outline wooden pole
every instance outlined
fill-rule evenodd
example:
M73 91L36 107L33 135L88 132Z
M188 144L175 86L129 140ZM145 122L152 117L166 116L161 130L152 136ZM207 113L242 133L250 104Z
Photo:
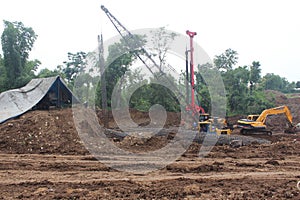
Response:
M103 40L102 33L100 37L98 34L98 39L99 57L99 64L101 76L100 85L101 83L101 91L102 107L102 111L104 118L104 127L107 128L108 128L108 119L107 102L107 95L106 84L105 69L104 52L103 44Z

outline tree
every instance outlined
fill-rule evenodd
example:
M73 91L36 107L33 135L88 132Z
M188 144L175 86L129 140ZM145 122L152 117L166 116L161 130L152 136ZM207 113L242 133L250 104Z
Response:
M244 114L249 114L258 113L267 108L273 106L272 102L264 95L264 91L266 84L269 88L270 81L268 76L264 79L261 78L261 74L260 63L257 61L253 61L251 65L240 66L234 68L234 66L237 62L238 56L237 58L238 53L231 49L227 49L224 53L218 56L215 56L214 62L216 67L221 73L225 87L227 95L227 115ZM283 80L278 82L284 82Z
M45 68L43 69L41 69L37 76L37 77L42 78L52 77L54 76L61 75L61 73L58 69L52 70Z
M251 114L260 113L264 110L275 106L275 101L267 98L265 92L262 90L254 90L252 94L248 96L245 100L246 104L245 106L244 113L240 113L243 114Z
M158 104L165 108L168 111L172 112L176 112L180 111L180 106L179 102L176 98L175 94L167 87L163 85L154 83L150 83L150 84L143 85L136 90L135 90L130 99L130 107L133 108L143 111L148 111L152 105ZM162 92L164 92L164 95L162 95Z
M167 31L165 27L161 27L156 30L150 32L153 34L151 38L150 39L152 43L153 47L153 56L158 58L158 64L161 71L163 71L163 67L166 63L167 53L170 49L171 42L179 35L173 32Z
M174 77L169 74L164 75L166 76L160 78L159 84L157 84L153 81L150 80L149 89L148 91L150 95L149 94L150 102L151 106L155 104L158 104L164 107L167 111L174 112L179 112L180 108L179 99L176 98L176 91L172 90L172 88L178 88L177 81Z
M209 64L205 64L203 65L198 65L198 71L195 71L195 79L196 83L195 84L195 88L197 104L200 106L207 112L210 110L211 104L211 98L210 96L208 87L202 76L200 72L206 70L204 69L209 68L213 67Z
M239 67L233 70L230 70L223 74L223 79L225 87L227 92L228 106L228 113L233 114L238 114L245 113L246 107L245 105L247 104L246 100L248 95L248 89L247 85L249 78L249 71L247 70L247 66L243 66L245 67Z
M255 84L256 84L260 81L261 77L260 73L261 75L260 63L256 61L253 61L251 66L250 67L250 75L249 79L250 83L250 91L251 95L254 88Z
M108 107L111 107L111 99L113 91L117 83L120 81L122 82L121 85L124 84L125 79L121 79L128 70L129 72L129 68L136 59L135 53L142 53L139 48L139 47L144 45L146 42L144 36L138 35L134 35L134 39L130 38L122 39L118 42L113 44L108 47L108 56L105 62L105 66L107 66L104 73L105 73L106 82L107 98ZM96 94L96 105L101 107L102 103L101 92L101 82L99 82L97 87ZM118 95L121 96L121 88L117 88Z
M74 84L74 81L79 74L79 73L83 72L86 66L86 53L81 51L79 51L81 52L73 53L68 52L68 61L64 61L65 67L64 66L61 70L64 75L69 87L72 88L73 88Z
M263 89L268 90L275 90L287 93L288 92L292 92L294 89L294 84L288 82L286 78L281 77L272 73L268 73L263 77L262 82Z
M227 71L233 69L233 67L238 61L238 53L235 51L229 48L230 49L225 50L225 52L220 55L215 56L215 57L213 61L216 67L221 71Z
M248 86L249 78L250 74L247 66L240 67L234 68L234 67L238 60L237 52L229 48L225 52L220 55L215 56L214 61L215 66L221 73L225 87L227 95L227 110L228 114L234 114L245 111L245 106L246 100L248 93Z
M0 55L0 93L4 91L5 91L7 86L6 85L7 80L5 67L4 66L4 61L1 54Z
M130 68L136 59L135 52L144 58L144 52L140 50L142 45L143 47L146 42L145 36L136 35L132 38L121 39L120 42L111 45L108 49L109 53L106 62L107 67L105 72L105 76L107 80L107 86L108 106L111 106L111 96L114 89L119 98L113 100L120 101L128 98L128 94L132 94L133 88L135 91L137 85L141 83L146 83L141 79L140 71L133 71ZM173 110L177 108L173 102L174 99L171 91L170 91L164 86L160 86L157 84L150 84L143 86L134 92L130 100L130 106L138 109L147 110L155 103L159 103L166 107L166 109ZM152 57L157 63L159 67L158 71L162 72L164 71L163 66L166 64L167 52L170 48L170 44L177 34L168 31L163 27L157 30L152 32L153 33L151 38L147 38L149 43L151 42L153 49L146 49L152 56ZM102 104L100 96L101 91L99 84L97 92L97 96L99 100L98 105ZM152 77L159 76L157 73L154 73ZM118 88L115 88L118 81L119 83ZM165 102L172 102L171 105ZM122 92L126 90L129 92ZM151 98L151 94L154 98ZM164 78L169 75L167 74ZM173 80L169 77L170 80Z
M7 89L21 86L25 84L28 78L28 69L25 69L27 60L29 56L29 53L32 49L34 43L37 37L34 31L31 27L25 27L22 22L10 22L4 20L4 30L1 37L2 48L3 52L4 60L4 66L6 71L7 81L6 85L9 87Z
M261 71L260 66L261 66L259 62L258 61L254 61L253 61L251 66L250 64L250 75L249 80L250 78L250 84L254 84L259 82L261 78Z
M168 111L179 111L180 109L178 100L175 98L175 94L171 90L170 88L174 88L178 86L175 79L169 74L165 68L167 64L167 58L171 45L174 40L179 34L169 31L165 27L161 27L156 30L151 32L152 34L150 38L148 38L148 42L152 48L148 50L156 62L158 66L159 70L154 70L155 72L151 78L149 84L143 86L135 91L130 101L132 105L138 109L142 109L145 111L149 110L150 107L155 104L159 104L164 107ZM158 85L156 78L160 76ZM163 77L161 75L163 71Z
M24 69L23 68L21 76L16 79L16 83L19 83L20 86L24 84L29 82L31 79L36 77L35 72L37 71L38 67L41 63L39 60L35 59L36 60L31 60L26 62Z
M300 88L300 81L297 81L296 84L296 88Z

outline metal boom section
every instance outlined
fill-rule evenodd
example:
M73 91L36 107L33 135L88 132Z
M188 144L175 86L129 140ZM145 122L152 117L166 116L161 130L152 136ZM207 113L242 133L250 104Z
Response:
M131 39L138 44L140 39L132 34L129 30L128 30L109 12L107 8L105 8L102 4L101 8L105 13L116 29L121 36L124 40L128 47L132 47L132 45L128 40L127 35ZM139 45L138 47L142 52L152 63L158 69L160 73L164 73L162 72L159 66L151 56L144 48L142 45ZM141 56L135 51L133 51L134 55L139 58L139 59L148 69L156 78L158 78L151 68Z
M189 102L186 102L186 100L183 94L166 75L165 72L163 72L159 66L151 56L145 49L141 43L140 42L140 38L139 38L134 35L113 16L104 5L101 5L101 8L105 13L116 29L120 35L124 40L126 44L129 48L137 48L141 51L134 51L132 52L147 68L154 76L158 81L161 76L167 80L173 87L173 92L176 92L177 96L178 99L172 95L175 100L180 100L186 104L186 108L189 107L193 107L189 109L193 112L192 114L192 118L197 121L198 120L194 118L200 113L195 113L195 111L199 111L199 106L195 106L195 104L189 105L188 106ZM159 75L153 71L151 67L147 64L146 60L150 60L154 67L159 71ZM140 52L147 57L147 59L143 59L139 54L138 52ZM128 40L131 40L135 42L139 46L132 46L131 41ZM172 70L174 70L174 68L168 64L168 67ZM192 88L192 92L193 90L195 88Z

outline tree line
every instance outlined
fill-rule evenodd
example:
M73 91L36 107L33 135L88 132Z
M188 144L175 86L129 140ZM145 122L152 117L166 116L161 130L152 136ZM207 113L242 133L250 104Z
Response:
M67 53L67 60L53 70L45 68L38 71L38 67L42 64L39 60L29 60L29 54L38 36L31 27L25 27L22 22L14 22L4 21L4 30L1 36L1 42L3 55L0 54L0 92L15 88L21 87L28 83L31 79L55 76L60 75L72 90L75 86L78 95L84 100L94 103L97 107L101 108L101 83L98 76L90 75L99 73L99 63L95 52L83 52ZM273 106L273 101L265 95L265 90L275 90L286 93L294 92L296 87L300 88L300 81L296 82L289 82L287 79L272 73L268 73L262 76L261 71L261 65L259 61L253 61L250 65L237 66L238 60L238 54L235 50L227 49L223 54L214 56L213 63L197 66L198 70L195 74L196 85L195 89L198 96L199 104L208 111L210 110L210 94L205 79L201 74L201 70L208 68L215 68L220 72L226 89L227 105L227 114L232 115L239 114L258 113L267 108ZM150 78L146 79L142 71L138 69L132 69L131 66L138 61L134 51L127 48L128 44L123 38L108 48L108 55L105 61L106 70L105 71L108 107L111 107L113 90L118 84L122 83L119 93L120 99L129 102L129 107L144 111L147 111L153 104L160 104L168 111L172 111L176 112L181 110L179 101L173 91L162 85L153 83ZM178 36L174 33L169 33L163 26L149 38L139 35L139 42L143 45L152 40L153 48L150 53L162 69L166 63L167 53L173 40ZM184 89L184 83L174 78L170 74L166 73L166 78L178 87ZM95 68L88 68L88 58L93 57ZM77 87L75 81L80 82L81 79L89 82ZM185 79L184 71L181 78L181 80ZM142 56L144 52L139 52ZM90 99L92 95L94 98Z

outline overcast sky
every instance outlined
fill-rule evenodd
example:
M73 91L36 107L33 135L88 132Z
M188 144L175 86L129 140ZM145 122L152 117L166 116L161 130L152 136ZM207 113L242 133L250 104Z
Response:
M145 28L156 28L164 26L171 30L184 34L186 30L196 31L195 41L206 51L211 58L222 53L229 48L237 51L239 55L239 65L249 65L254 61L261 62L262 73L274 73L286 78L290 81L300 81L300 8L298 0L191 0L187 1L157 0L146 1L140 0L33 0L1 0L0 13L0 32L3 33L3 20L14 21L21 21L27 27L32 27L38 36L33 50L30 55L30 59L39 59L42 63L41 68L53 69L67 59L67 52L75 53L79 51L92 52L97 46L97 35L102 32L105 40L118 34L100 7L102 4L109 9L114 16L130 30Z

